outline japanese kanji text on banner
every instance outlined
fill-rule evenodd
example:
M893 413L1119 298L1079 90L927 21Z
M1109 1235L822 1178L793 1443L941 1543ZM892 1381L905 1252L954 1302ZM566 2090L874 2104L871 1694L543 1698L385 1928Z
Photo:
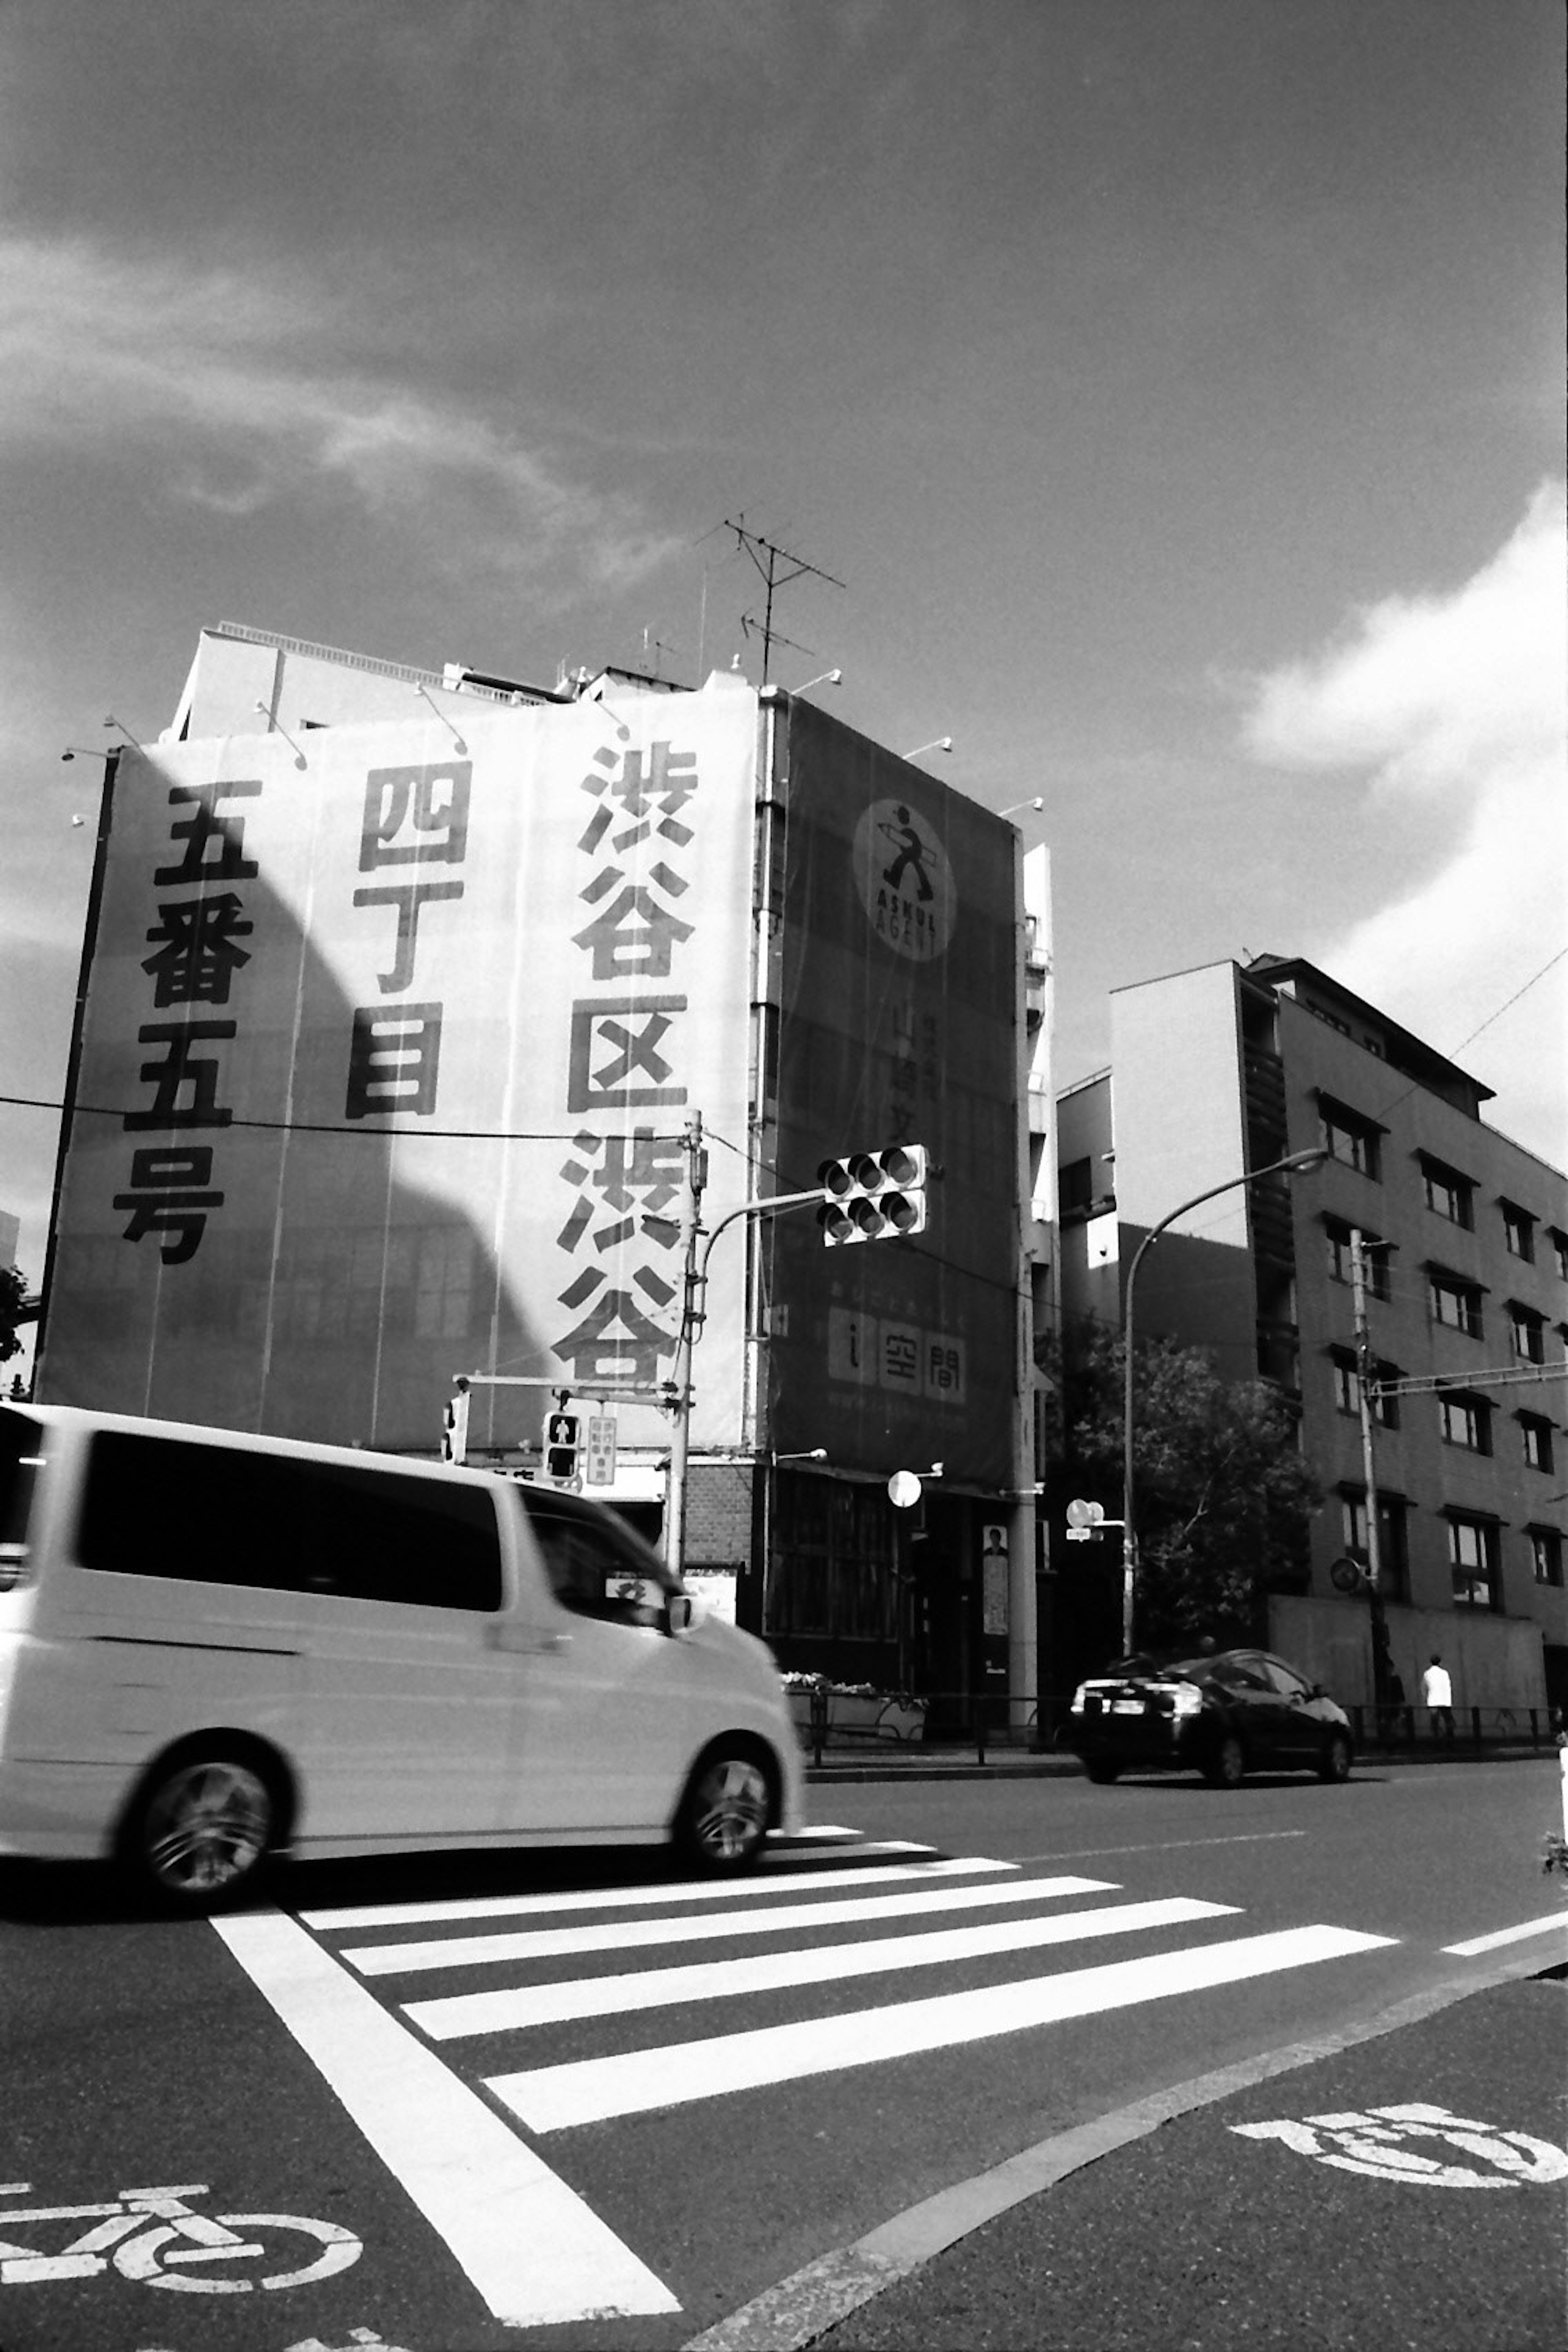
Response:
M715 679L702 693L465 713L460 734L437 718L319 730L297 751L275 733L127 751L115 781L59 1201L42 1387L51 1400L380 1447L432 1450L454 1371L484 1369L583 1385L658 1384L672 1370L680 1303L679 1231L682 1125L697 1108L715 1141L744 1142L757 698L741 680ZM743 1252L717 1260L693 1441L733 1445L741 1424ZM714 1150L705 1212L712 1223L746 1197L742 1150ZM522 1410L490 1392L475 1400L472 1444L503 1439ZM622 1444L668 1441L657 1407L621 1407Z

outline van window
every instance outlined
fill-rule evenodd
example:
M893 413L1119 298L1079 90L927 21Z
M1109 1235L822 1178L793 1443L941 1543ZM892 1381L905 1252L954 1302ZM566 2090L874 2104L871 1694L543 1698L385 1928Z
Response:
M317 1577L314 1587L358 1598L493 1612L501 1606L501 1572L494 1497L486 1490L431 1476L412 1477L387 1471L311 1464L305 1465L316 1488Z
M93 1435L76 1553L83 1568L232 1586L343 1594L352 1597L488 1612L500 1607L501 1574L493 1499L484 1489L376 1468L340 1467L286 1455L116 1431Z
M44 1449L44 1431L38 1423L22 1413L0 1410L0 1591L9 1591L20 1579L23 1570L36 1467Z
M521 1486L517 1490L522 1496L556 1599L574 1612L627 1625L660 1626L666 1593L678 1588L656 1556L598 1513L573 1504L569 1497Z

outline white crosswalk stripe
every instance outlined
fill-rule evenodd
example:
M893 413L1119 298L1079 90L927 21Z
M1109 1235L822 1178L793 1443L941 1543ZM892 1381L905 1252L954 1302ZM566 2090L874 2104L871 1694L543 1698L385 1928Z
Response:
M1071 1876L1042 1881L1011 1880L998 1885L937 1888L834 1901L773 1906L765 1910L632 1921L346 1948L342 1957L363 1975L583 1956L601 1951L666 1946L671 1942L715 1941L797 1928L831 1927L940 1911L971 1909L1054 1897L1114 1891L1110 1882Z
M1116 1883L1076 1875L1033 1875L1005 1860L871 1846L772 1855L765 1873L733 1885L693 1882L340 1908L304 1914L304 1920L361 1979L503 1970L500 1980L396 2003L407 2021L440 2045L491 2037L469 2074L538 2135L929 2053L1385 1948L1394 1939L1322 1924L1170 1944L1172 1931L1236 1921L1239 1907L1184 1895L1121 1902ZM1121 1958L769 2022L745 2005L777 1994L1036 1955L1110 1938L1146 1938L1152 1948ZM661 2009L679 2009L683 2021L719 2024L730 2029L571 2058L550 2047L550 2030L564 2025L616 2027ZM774 1947L660 1964L671 1945L760 1943L773 1937ZM632 1965L595 1973L595 1960L623 1953ZM875 1862L862 1855L924 1852L926 1860ZM488 2071L513 2051L519 2063L502 2073ZM365 1929L384 1932L374 1941L342 1941ZM442 1930L396 1938L395 1928Z
M440 2040L780 1989L939 1964L1220 1916L1237 1907L1186 1898L1172 1898L925 1935L902 1936L844 1946L826 1946L726 1961L585 1979L413 2002L404 2011L432 2039Z

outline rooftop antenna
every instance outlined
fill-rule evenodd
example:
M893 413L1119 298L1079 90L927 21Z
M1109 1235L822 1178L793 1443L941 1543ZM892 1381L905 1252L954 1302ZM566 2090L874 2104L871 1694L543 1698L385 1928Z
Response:
M662 681L662 656L668 653L672 654L678 649L657 637L648 626L645 626L642 632L642 644L645 673Z
M764 584L764 613L760 628L763 648L763 686L770 683L771 656L773 644L790 642L776 636L773 625L773 602L777 592L805 575L813 575L842 589L846 583L820 568L763 539L745 526L743 515L734 520L726 518L721 527L734 533L737 546L749 555ZM754 620L742 619L742 626L748 633L758 626Z

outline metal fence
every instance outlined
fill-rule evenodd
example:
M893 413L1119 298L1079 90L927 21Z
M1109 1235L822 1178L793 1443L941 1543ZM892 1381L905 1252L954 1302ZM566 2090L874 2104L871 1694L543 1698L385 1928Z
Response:
M1070 1717L1072 1691L1041 1695L1037 1702L1013 1701L1005 1693L937 1692L916 1696L813 1689L793 1693L802 1747L816 1766L829 1755L846 1759L883 1751L933 1760L987 1760L1067 1753L1063 1739ZM1347 1706L1357 1755L1388 1758L1549 1753L1557 1748L1564 1727L1563 1710L1546 1707L1457 1706L1446 1712L1406 1704L1395 1706Z

